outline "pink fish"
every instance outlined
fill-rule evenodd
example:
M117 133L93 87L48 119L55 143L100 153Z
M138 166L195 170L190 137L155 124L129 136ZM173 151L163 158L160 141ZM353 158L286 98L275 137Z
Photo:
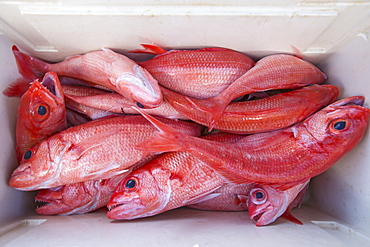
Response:
M251 219L256 220L256 226L260 226L267 225L275 221L279 217L281 216L293 222L298 224L302 224L302 222L295 218L290 212L292 208L296 206L300 203L307 188L310 180L308 180L301 183L299 183L287 189L282 188L278 185L260 185L256 184L250 191L250 195L247 203L248 205L248 211Z
M287 92L280 93L260 99L247 101L230 103L220 117L219 121L214 126L214 128L225 132L241 134L249 134L270 131L287 127L303 120L317 111L331 103L337 98L339 91L337 87L330 85L313 85ZM179 94L166 89L162 89L164 96L164 100L168 101L178 112L196 122L203 125L207 125L207 114L201 111L193 111L193 105L189 102L185 96ZM306 104L308 100L311 104Z
M60 76L72 77L104 86L121 94L135 104L142 108L146 107L150 108L158 106L162 101L162 95L157 82L148 72L132 60L125 56L114 52L108 49L103 49L100 51L90 52L83 55L79 55L70 57L61 62L52 64L47 63L23 53L19 51L17 47L13 46L13 52L16 59L20 73L26 78L24 70L31 71L36 74L43 74L49 71L54 71Z
M48 72L45 75L41 83L37 80L32 82L30 87L20 99L18 110L18 115L16 127L16 151L18 162L20 162L24 153L33 146L42 140L54 134L67 128L66 111L63 92L57 75L53 72Z
M44 204L36 209L36 213L42 215L53 215L57 214L62 215L80 214L90 212L105 206L107 203L111 195L120 181L127 175L125 174L121 174L107 179L93 180L65 185L49 189L42 189L36 194L35 200Z
M247 56L239 52L230 49L222 48L208 48L193 50L175 50L167 51L152 45L142 45L147 49L142 52L148 51L152 54L160 54L152 59L138 63L149 71L158 82L162 86L185 95L201 99L214 97L227 88L233 82L247 71L255 65L254 61Z
M119 183L129 174L128 173L119 175L106 179L94 180L64 185L54 188L40 190L35 197L35 200L42 203L42 205L36 208L36 213L43 215L63 215L82 214L94 211L107 205L111 196ZM144 165L153 158L148 156L149 157L144 158L130 168L130 171L135 170Z
M327 78L325 74L312 64L295 56L285 54L269 55L261 59L256 63L254 67L249 70L241 76L228 87L215 97L204 100L188 97L189 102L193 103L193 111L201 111L205 114L207 114L207 126L211 129L214 127L227 106L232 100L244 95L260 91L264 91L276 89L292 89L302 87L311 84L320 84Z
M116 117L92 121L76 126L69 128L46 139L25 152L20 166L15 169L9 181L10 186L20 190L33 190L56 187L62 185L90 180L106 179L127 172L131 166L150 154L137 148L138 145L151 137L155 129L153 126L140 115L132 116ZM177 121L163 118L162 120L179 130L191 135L195 135L199 136L202 130L201 126L197 124L183 121Z
M107 206L109 210L107 214L108 218L113 219L126 220L152 216L172 209L210 199L220 194L213 194L214 190L220 187L225 183L224 179L201 161L187 152L173 152L163 154L154 159L132 173L118 185ZM201 138L221 141L234 142L242 137L237 135L221 133L216 133Z
M342 156L350 151L362 138L366 129L370 112L368 108L363 107L364 97L360 96L353 96L333 103L314 114L303 121L292 126L279 130L249 135L234 143L220 143L181 134L152 117L142 112L145 117L155 125L158 130L150 140L139 146L142 150L154 152L177 151L187 151L207 164L229 180L242 183L267 183L278 184L302 182L323 172L336 163Z

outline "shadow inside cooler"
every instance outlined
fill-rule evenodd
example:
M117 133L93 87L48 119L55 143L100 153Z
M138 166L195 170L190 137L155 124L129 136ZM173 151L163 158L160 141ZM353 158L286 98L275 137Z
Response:
M266 226L257 227L246 211L236 212L207 211L182 207L156 215L127 221L111 220L106 217L106 210L101 209L87 214L60 216L36 215L35 210L37 203L33 200L37 192L23 192L10 187L8 183L10 176L17 165L15 150L15 130L19 98L1 95L0 113L3 119L0 131L2 137L1 148L2 169L0 193L2 208L0 215L0 246L68 246L102 246L112 243L122 245L142 245L161 246L165 245L188 246L223 246L227 245L296 246L300 244L307 246L368 246L370 242L370 188L369 183L370 141L368 128L359 144L325 172L311 179L301 207L292 209L292 213L303 225L296 224L280 217ZM365 107L369 107L370 87L367 81L369 77L370 47L368 40L369 20L366 14L369 10L368 5L350 5L339 8L341 14L352 17L361 6L358 19L345 21L344 16L338 17L333 5L321 6L324 15L318 15L319 5L305 4L307 8L292 17L297 23L293 25L283 13L281 17L275 8L256 8L232 3L223 11L230 11L227 18L218 13L226 6L215 5L215 9L207 9L208 5L193 9L191 5L185 5L172 15L175 5L158 6L154 4L148 12L157 17L152 19L148 13L137 19L143 26L142 33L129 26L122 35L127 39L122 42L122 37L110 42L102 37L87 40L84 47L81 35L73 34L76 40L62 38L63 42L44 36L49 27L44 23L33 23L32 27L27 26L25 36L18 34L21 23L9 23L10 11L21 9L25 20L32 22L39 18L44 21L50 21L52 17L47 6L42 6L38 9L27 4L20 8L8 4L0 14L0 36L1 92L19 76L11 47L16 44L21 51L49 61L61 61L67 56L89 52L105 46L122 52L130 57L143 60L146 56L126 53L126 51L139 48L140 43L157 43L175 49L221 46L237 50L249 55L256 61L265 56L278 53L293 53L289 45L293 45L302 50L304 59L313 63L329 77L324 84L335 85L340 91L338 99L354 96L365 96ZM118 21L133 21L138 17L123 14L124 5L118 5L116 14L110 20L106 19L113 6L108 6L105 12L99 8L100 18L96 13L89 16L81 5L79 11L83 16L66 14L71 6L67 4L63 13L60 7L54 20L60 25L62 31L71 28L70 23L60 24L63 17L71 17L71 21L79 21L82 32L91 33L90 24L94 17L101 21L95 27L105 34L104 25ZM288 44L283 31L276 31L264 40L266 33L256 31L255 40L263 40L258 44L253 43L252 35L235 34L237 30L230 28L239 19L243 20L241 13L248 10L254 18L244 29L253 31L252 24L262 28L261 20L265 21L265 28L270 31L276 28L273 22L266 17L276 14L277 24L286 25L288 32L293 32L292 44ZM186 37L182 40L177 40L176 33L193 26L194 38ZM225 36L235 37L235 41L225 38L220 40L216 30L217 25L225 25ZM212 17L215 23L207 23L207 32L194 24L207 21ZM294 33L301 33L299 25L308 32L307 40L296 37ZM179 25L178 29L168 26L171 19ZM144 7L139 5L130 10L142 11ZM285 11L297 11L297 6ZM311 25L317 25L316 31L312 31ZM158 27L157 33L148 27ZM134 39L127 41L132 32ZM304 15L311 20L305 22ZM34 37L30 30L36 31ZM115 33L108 38L114 39ZM244 42L239 39L246 38Z

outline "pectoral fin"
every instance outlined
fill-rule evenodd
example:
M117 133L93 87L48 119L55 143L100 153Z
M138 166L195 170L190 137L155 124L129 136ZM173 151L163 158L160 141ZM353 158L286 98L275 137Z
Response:
M108 138L117 133L117 129L112 129L110 130L106 130L86 138L75 144L72 144L70 148L69 149L70 154L73 159L77 160L79 159L88 152L90 152L102 145L103 140L104 140Z
M188 205L195 204L209 200L213 199L222 194L220 193L210 193L210 194L199 196L195 198L189 199L191 200L186 200L184 201L184 205Z

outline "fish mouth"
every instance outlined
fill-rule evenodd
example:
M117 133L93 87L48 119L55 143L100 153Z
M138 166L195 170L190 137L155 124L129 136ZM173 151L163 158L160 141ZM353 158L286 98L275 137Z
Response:
M53 72L48 72L44 77L41 83L50 93L59 98L64 96L60 85L58 76Z
M252 216L250 216L250 219L256 222L258 222L264 213L265 212L261 212Z
M117 208L125 205L125 203L111 203L113 204L108 204L107 207L109 211L111 211Z
M25 173L29 174L31 171L31 166L29 165L25 167L22 169L21 167L17 167L19 168L15 170L14 171L11 176L11 178L14 178L25 174Z
M42 207L49 205L54 205L54 203L46 201L47 200L36 199L35 197L36 206L36 210Z
M121 214L120 213L120 212L125 210L125 204L127 203L121 203L116 202L118 203L108 203L107 207L108 211L106 214L107 218L115 220L120 219L122 218L118 217L116 216ZM124 219L126 219L125 217Z
M250 219L256 222L258 222L265 212L265 210L263 209L259 210L254 210L256 211L249 210L249 213Z
M348 97L338 101L331 104L331 106L349 106L351 105L362 106L364 105L365 97L361 96L351 96L353 97Z
M56 210L60 210L62 207L62 205L59 200L51 200L43 199L35 197L36 206L35 211L37 214L44 215L50 215L57 214Z

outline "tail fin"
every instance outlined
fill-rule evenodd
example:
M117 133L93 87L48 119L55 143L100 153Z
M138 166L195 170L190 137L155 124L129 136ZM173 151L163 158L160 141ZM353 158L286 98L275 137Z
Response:
M19 97L23 95L28 89L30 85L33 80L29 80L24 78L18 78L7 87L3 92L4 95L10 97Z
M138 149L150 152L160 152L179 151L184 149L181 140L187 137L187 135L179 132L171 127L161 122L138 108L133 106L133 108L137 111L150 122L158 129L153 135L150 139L141 144L137 147Z
M206 116L207 120L207 126L209 129L209 133L214 127L223 113L228 103L225 104L225 101L220 100L217 96L216 97L202 100L188 97L185 98L193 105L195 111L202 111L202 115L203 114Z
M156 55L165 53L168 51L154 45L144 44L142 44L140 45L144 47L144 49L138 49L130 50L127 52L134 53L141 53L152 54Z
M32 80L40 79L46 70L45 68L49 64L38 59L32 57L24 53L20 52L18 48L14 45L13 45L12 49L18 68L19 73L25 78L34 81Z

